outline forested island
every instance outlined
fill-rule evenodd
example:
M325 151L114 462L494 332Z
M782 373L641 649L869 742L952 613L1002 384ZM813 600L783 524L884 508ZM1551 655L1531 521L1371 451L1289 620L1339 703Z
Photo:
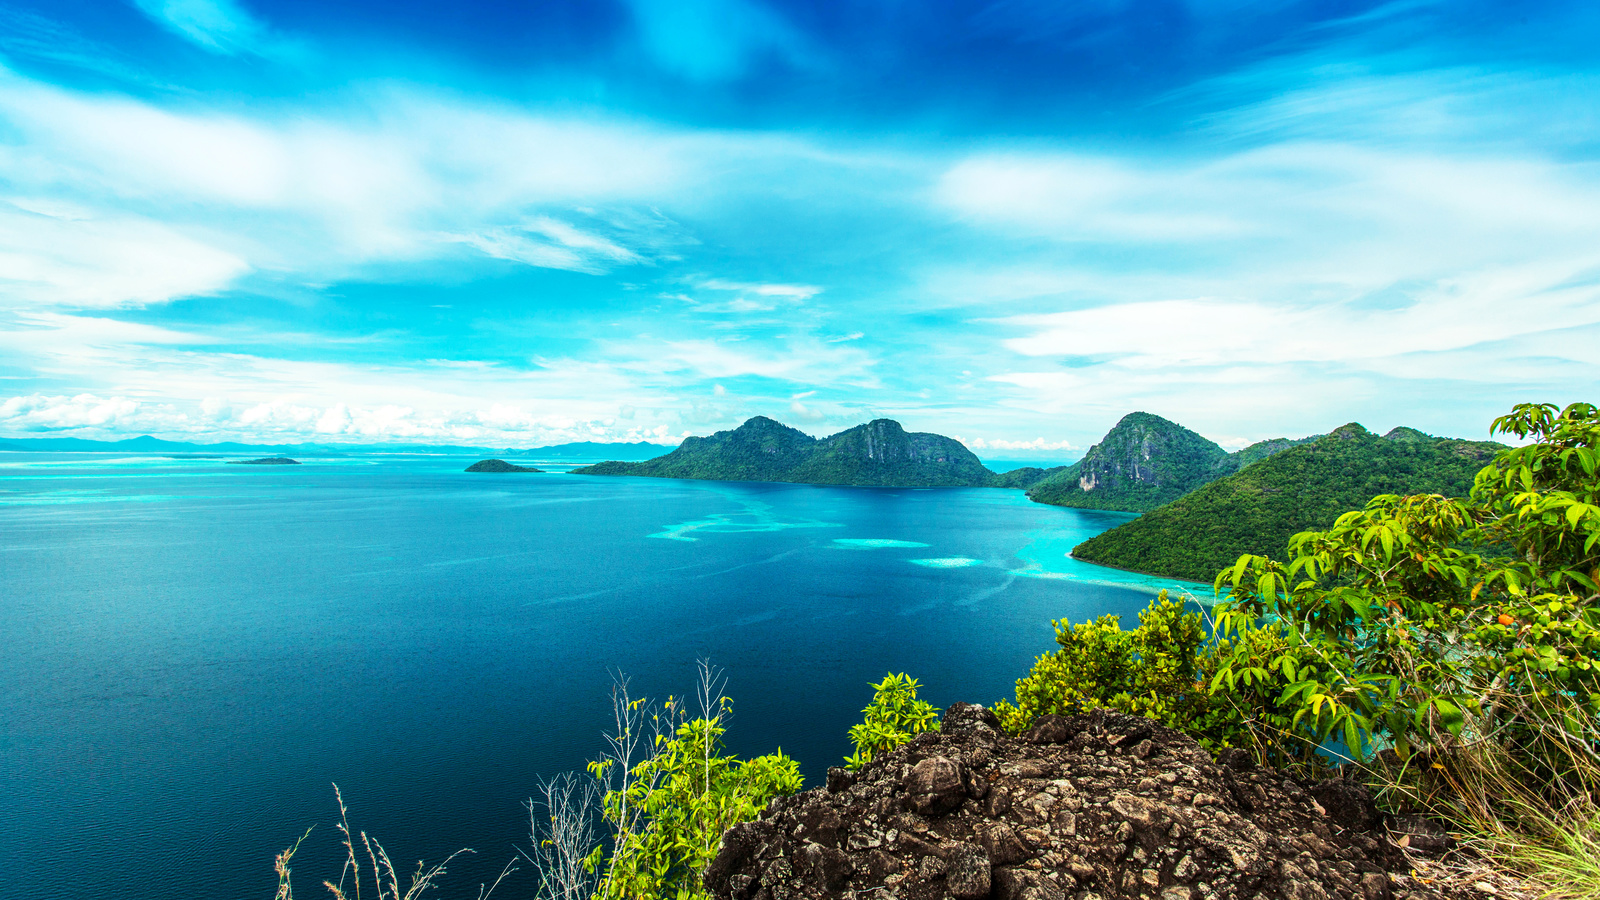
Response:
M513 464L500 459L483 459L467 467L464 471L471 473L542 473L541 469Z
M687 437L674 452L643 462L607 462L574 470L575 475L620 475L713 480L781 482L827 485L918 487L947 486L988 486L996 476L969 450L957 440L937 434L906 432L898 422L881 418L820 440L769 418L756 416L735 429L703 437Z
M1089 539L1073 550L1073 556L1085 561L1171 577L1208 581L1242 554L1271 555L1283 553L1291 536L1301 531L1331 526L1340 513L1364 506L1371 498L1384 494L1437 494L1449 497L1466 497L1477 472L1505 447L1498 443L1432 437L1412 428L1395 428L1381 438L1353 422L1311 442L1288 448L1206 484L1123 525Z

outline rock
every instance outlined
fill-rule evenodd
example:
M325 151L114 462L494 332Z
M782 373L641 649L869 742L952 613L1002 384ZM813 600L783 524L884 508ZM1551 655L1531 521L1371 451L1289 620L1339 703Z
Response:
M830 790L814 789L772 806L762 819L730 828L703 881L717 900L888 900L1181 900L1435 900L1465 896L1435 883L1405 878L1410 862L1394 844L1334 823L1344 802L1362 813L1361 797L1338 785L1301 786L1286 776L1242 764L1222 765L1183 734L1144 719L1110 712L1044 718L1022 739L994 729L981 707L959 708L945 728L875 758L858 773L830 773ZM1408 842L1426 843L1432 831L1410 823Z
M959 844L945 855L945 866L944 877L947 890L956 898L980 898L989 896L991 885L990 859L984 848L971 844Z
M832 767L827 771L826 789L831 793L840 793L849 789L856 782L856 774L843 767Z
M912 810L924 815L939 815L957 808L966 798L965 785L960 764L944 756L936 756L917 763L905 779L907 801Z
M1071 727L1071 723L1066 717L1052 714L1039 717L1023 736L1022 740L1035 744L1062 744L1070 742L1079 733Z
M962 734L974 731L987 731L998 734L1002 728L998 718L992 711L980 705L961 703L954 703L944 712L939 729L946 734Z
M1313 785L1309 791L1333 823L1347 830L1364 832L1376 827L1381 821L1381 816L1371 795L1366 787L1356 782L1341 778L1332 778Z

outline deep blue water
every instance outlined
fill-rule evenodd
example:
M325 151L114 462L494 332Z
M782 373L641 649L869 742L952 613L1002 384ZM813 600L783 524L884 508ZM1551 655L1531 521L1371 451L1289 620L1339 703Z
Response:
M465 845L479 852L453 866L444 896L471 897L528 840L524 802L541 776L577 769L600 752L612 671L630 674L635 692L658 697L692 690L697 657L726 668L735 712L728 743L740 755L784 749L814 782L849 750L846 733L884 672L909 671L933 703L998 700L1052 642L1050 619L1133 613L1149 600L1146 580L1066 560L1071 545L1128 517L1031 505L1020 492L989 489L853 489L544 475L467 475L469 459L388 457L311 461L300 467L238 467L215 461L0 453L0 859L7 897L270 898L273 855L315 823L295 868L299 893L314 897L339 868L332 782L342 787L355 826L376 835L399 861L437 858ZM532 896L526 870L495 896Z

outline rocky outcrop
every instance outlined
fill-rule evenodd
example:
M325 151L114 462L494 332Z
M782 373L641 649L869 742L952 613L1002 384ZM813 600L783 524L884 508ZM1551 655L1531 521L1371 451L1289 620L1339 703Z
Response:
M705 886L720 900L812 900L817 897L868 900L1133 900L1346 900L1420 900L1444 896L1411 876L1404 855L1377 830L1379 815L1362 787L1338 781L1307 788L1284 776L1254 768L1238 752L1219 762L1188 737L1143 718L1105 712L1070 717L1044 716L1021 738L1006 736L984 708L959 703L946 712L942 733L925 734L870 763L859 774L830 770L827 787L772 801L760 819L730 829L705 875Z
M500 459L483 459L463 470L470 473L539 473L544 470L512 464Z
M1152 414L1137 412L1124 416L1079 462L1027 489L1029 498L1039 502L1072 507L1141 512L1175 499L1209 481L1234 470L1238 466L1221 446L1178 424Z

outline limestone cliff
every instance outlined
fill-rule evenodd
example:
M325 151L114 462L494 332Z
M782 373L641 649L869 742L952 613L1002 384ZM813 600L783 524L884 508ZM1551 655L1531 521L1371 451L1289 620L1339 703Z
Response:
M1076 463L1028 488L1028 496L1037 502L1083 508L1143 512L1177 498L1199 486L1236 468L1228 453L1219 445L1184 427L1154 414L1136 412L1126 415Z

